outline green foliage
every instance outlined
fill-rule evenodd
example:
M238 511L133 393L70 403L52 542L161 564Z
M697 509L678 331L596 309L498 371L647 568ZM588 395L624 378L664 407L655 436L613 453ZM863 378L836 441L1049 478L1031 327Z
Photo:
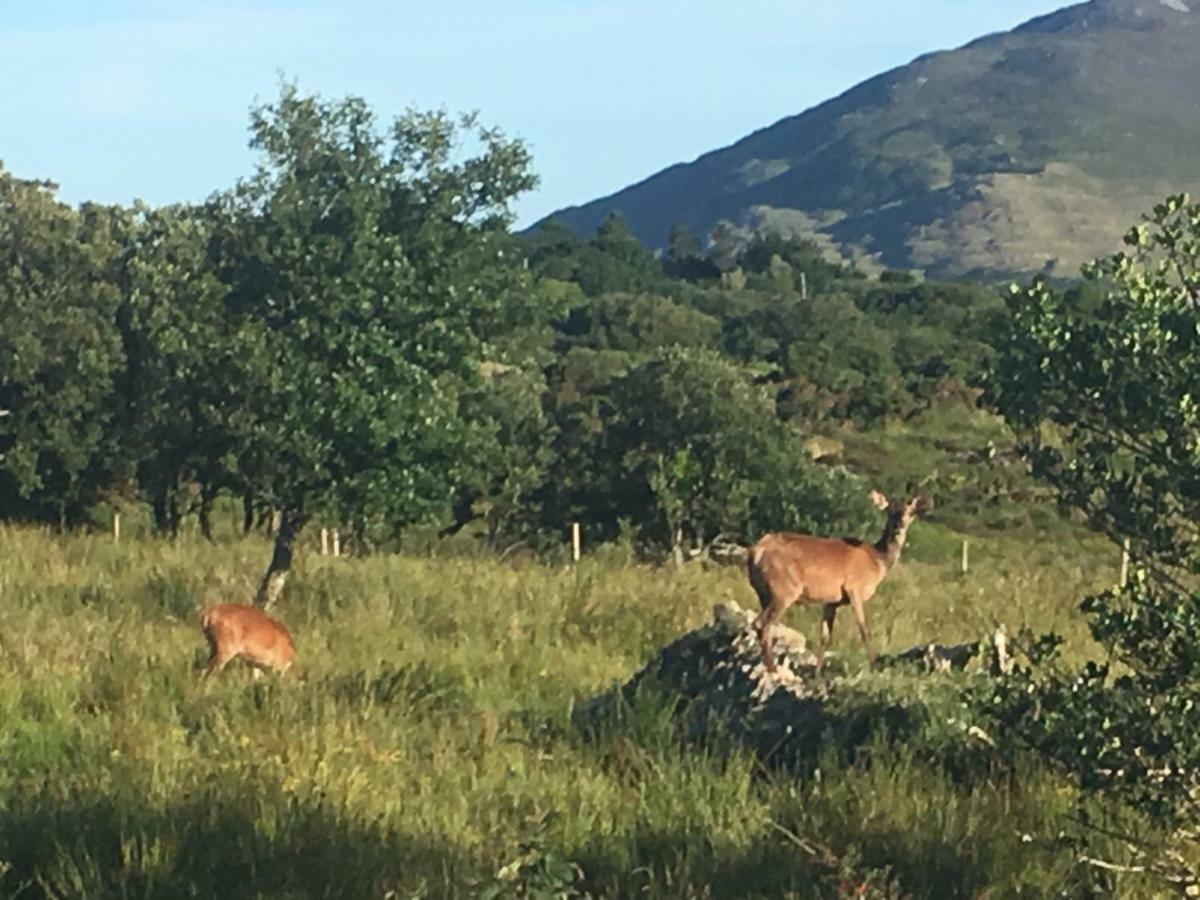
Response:
M1012 295L1012 332L989 376L987 400L1016 428L1036 474L1053 485L1066 505L1083 510L1094 527L1116 538L1132 537L1137 557L1195 572L1200 565L1196 523L1200 518L1200 481L1196 480L1200 412L1193 394L1200 379L1200 347L1196 327L1200 272L1200 208L1176 196L1157 208L1151 224L1134 229L1126 239L1131 249L1089 266L1087 277L1106 286L1104 299L1084 305L1080 296L1056 292L1040 280Z
M114 324L121 299L111 273L120 249L121 212L92 204L77 212L55 200L52 185L19 180L0 169L0 358L0 505L8 516L60 523L78 522L116 476L119 464L110 453L112 411L109 400L124 364L121 342Z
M585 243L579 240L571 230L553 221L544 225L526 243L529 262L535 272L545 277L576 282L589 297L609 292L633 292L652 291L661 286L664 276L661 264L631 231L619 214L611 213L599 224L593 238Z
M153 210L140 206L130 212L119 280L123 301L118 319L126 365L113 393L123 458L134 463L137 485L152 498L158 531L172 535L178 532L186 483L199 483L201 524L207 532L212 502L222 488L243 488L237 464L251 426L248 412L238 404L239 391L246 385L247 356L244 338L225 314L226 287L218 280L207 259L212 226L203 210L182 207Z
M785 415L807 421L829 417L879 424L898 411L891 404L902 395L899 369L893 358L894 335L875 324L849 297L842 295L825 295L804 303L794 304L781 311L781 330L791 338L781 350L783 375L789 380L782 402Z
M842 265L829 262L814 242L794 237L785 237L777 232L770 231L757 234L748 241L738 256L738 265L748 273L770 275L770 285L778 290L799 289L800 272L805 275L808 292L822 293L833 289L836 282L847 277L849 273Z
M762 531L777 528L808 530L860 526L865 505L850 498L865 494L858 482L842 473L823 471L807 460L799 434L776 418L770 393L753 384L744 371L712 351L669 349L652 357L613 382L607 394L615 413L597 440L595 452L606 458L608 469L617 474L613 492L626 499L620 510L653 542L678 547L685 536L701 548L719 536L749 541Z
M669 233L663 261L664 273L670 277L693 281L713 280L719 276L720 272L704 252L696 235L686 226L677 224L672 227Z
M256 174L213 204L219 224L216 246L236 328L250 336L252 365L242 397L254 427L241 460L246 477L273 503L297 511L329 508L369 521L407 522L439 511L449 500L462 434L446 378L473 379L482 358L485 336L505 326L521 306L508 301L524 280L506 236L511 198L534 185L524 147L466 117L456 122L441 114L410 114L397 120L384 138L367 106L356 97L331 104L286 86L277 102L254 111L252 145L263 154ZM462 140L477 143L476 155L459 155Z
M490 547L553 546L571 521L583 521L593 539L637 536L654 552L675 541L684 518L693 541L787 527L854 530L859 489L845 472L814 469L800 438L846 431L856 446L843 459L874 479L920 468L933 453L878 463L883 447L920 444L919 426L943 406L974 402L965 385L986 361L1005 310L986 287L875 280L827 260L813 241L717 228L706 246L684 225L671 230L669 253L658 260L614 214L586 241L551 222L521 239L509 234L508 200L533 182L524 146L469 119L413 113L384 128L359 98L328 102L285 85L278 100L253 111L252 137L261 159L253 175L200 207L67 210L41 189L6 179L25 212L7 219L9 248L39 247L75 260L42 266L54 289L29 288L18 265L0 280L16 320L3 339L29 343L0 359L0 410L0 492L7 514L49 521L104 521L117 508L138 519L133 500L150 500L157 531L173 537L193 512L206 535L221 496L241 499L246 529L282 511L281 548L311 516L341 527L357 552L396 547L405 525L421 520L483 536ZM96 351L72 371L56 371L56 340L102 309L93 322ZM947 451L989 461L984 439L1003 449L1010 436L972 427ZM1008 503L1012 471L979 467ZM647 374L682 347L692 361L667 373ZM990 524L1007 522L1008 506L981 514ZM641 421L671 423L640 438ZM723 387L716 394L701 383L712 374ZM675 399L659 416L659 390Z
M560 344L632 352L647 352L671 346L709 347L715 344L722 325L717 318L665 297L643 294L634 295L618 293L602 295L573 307L558 328Z
M578 865L558 856L546 831L546 816L535 816L527 825L529 836L521 841L516 856L498 869L491 884L484 886L476 895L483 900L498 900L509 897L529 898L533 900L567 900L584 895L579 888L583 873Z
M554 458L553 447L558 428L542 406L547 384L540 370L491 365L489 374L465 392L460 400L460 413L465 424L464 452L465 462L456 490L455 511L459 522L474 516L483 518L490 545L497 550L501 537L528 533L537 514L531 497L546 481Z
M739 243L733 231L726 222L718 222L712 230L709 237L710 243L708 254L709 259L714 268L723 275L733 272L738 266Z
M986 399L1019 431L1022 452L1064 504L1080 510L1115 541L1129 537L1138 569L1130 586L1093 595L1083 603L1095 640L1108 651L1106 663L1091 663L1078 672L1034 667L994 698L1017 734L1075 774L1084 790L1113 790L1152 814L1194 827L1200 820L1195 773L1200 765L1200 736L1193 711L1200 693L1200 602L1194 587L1200 564L1196 525L1200 521L1199 420L1192 395L1200 381L1197 311L1200 300L1200 207L1177 195L1157 206L1149 222L1132 230L1126 239L1129 250L1099 261L1085 273L1104 289L1100 297L1056 292L1040 281L1012 293L1012 339L1000 347L989 375ZM1054 640L1040 642L1034 661L1053 656Z

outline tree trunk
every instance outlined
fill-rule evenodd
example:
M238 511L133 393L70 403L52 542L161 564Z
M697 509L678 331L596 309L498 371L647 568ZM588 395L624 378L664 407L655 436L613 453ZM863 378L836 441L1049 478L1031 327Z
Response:
M280 518L280 525L276 534L272 558L258 589L255 599L255 604L265 609L273 607L282 593L290 570L295 540L308 517L297 509L289 508L284 510Z
M157 532L161 535L173 540L177 537L180 518L177 499L172 485L163 485L156 490L152 501L155 526Z
M672 551L675 564L677 569L682 569L684 565L684 555L683 544L684 538L682 525L678 525L673 529L672 542Z
M243 509L243 534L248 534L254 529L254 500L253 493L247 488L243 493L242 497Z
M200 502L197 513L200 531L203 537L210 542L214 541L212 526L212 511L218 491L216 487L207 484L201 487Z
M161 535L166 535L168 531L167 496L167 491L161 487L155 490L152 500L152 507L155 530Z

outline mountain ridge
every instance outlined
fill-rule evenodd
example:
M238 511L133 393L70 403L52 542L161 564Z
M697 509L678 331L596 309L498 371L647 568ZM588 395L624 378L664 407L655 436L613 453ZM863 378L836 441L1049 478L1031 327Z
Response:
M1188 89L1200 81L1200 16L1179 0L1090 0L1030 20L1009 31L985 35L953 50L934 51L864 81L822 103L757 130L731 144L668 167L606 197L554 213L532 227L554 218L582 233L590 233L610 211L620 213L643 242L660 248L675 223L707 235L722 220L743 233L764 228L817 238L865 267L920 269L935 277L970 277L1046 271L1070 275L1083 261L1113 250L1123 232L1162 195L1196 186L1200 169L1200 94Z

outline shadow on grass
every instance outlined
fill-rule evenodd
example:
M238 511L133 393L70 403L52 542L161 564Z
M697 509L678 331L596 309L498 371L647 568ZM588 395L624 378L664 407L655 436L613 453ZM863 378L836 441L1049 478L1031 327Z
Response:
M725 898L798 897L807 898L868 897L874 898L915 896L909 889L901 890L899 882L886 866L873 868L863 863L857 853L841 859L813 846L802 848L782 835L773 834L749 851L716 848L700 834L682 835L646 831L634 837L635 855L630 861L599 855L585 855L578 861L586 874L586 889L598 896L707 896ZM935 895L945 897L972 896L952 891Z
M896 824L869 823L847 830L846 823L832 834L803 835L774 825L751 848L715 846L703 832L668 833L645 830L629 838L632 855L585 852L576 859L585 875L583 887L596 896L760 898L765 897L825 898L863 897L878 900L952 900L990 896L1057 896L1092 897L1116 895L1113 883L1101 873L1076 865L1070 853L1051 855L1007 842L975 840L965 843L939 842ZM1139 896L1135 888L1120 895Z
M393 891L404 897L458 896L486 870L460 848L404 834L380 823L355 820L321 802L304 802L275 795L264 801L251 785L214 788L203 784L196 797L158 808L124 790L114 797L76 796L50 785L13 799L0 817L0 896L30 898L48 897L241 898L379 897Z
M912 691L913 680L846 683L831 693L800 697L778 690L763 700L752 697L750 683L737 682L708 693L648 676L610 692L576 713L573 722L579 744L603 746L614 738L625 738L646 747L680 748L724 757L738 749L751 751L766 770L805 777L831 758L841 765L856 765L879 755L909 754L962 786L986 782L1007 771L1007 763L987 745L966 738L961 727L951 724L961 711L962 695L958 686L945 678L931 690Z

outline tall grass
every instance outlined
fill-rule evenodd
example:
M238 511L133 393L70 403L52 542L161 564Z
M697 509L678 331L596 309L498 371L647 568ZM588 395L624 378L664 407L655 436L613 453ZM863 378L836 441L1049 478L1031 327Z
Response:
M385 897L552 896L569 888L604 897L902 896L951 897L1100 893L1144 897L1149 887L1132 876L1098 875L1054 843L1072 793L1036 766L993 782L958 782L905 750L883 745L854 762L829 758L813 776L767 771L745 750L685 747L665 706L647 700L621 727L587 739L569 726L574 703L629 677L663 644L708 620L714 602L754 602L739 570L666 570L585 560L576 570L480 560L401 557L340 560L302 554L279 613L296 635L300 677L256 680L235 667L217 679L199 680L193 670L206 654L195 611L206 601L248 599L269 551L262 539L168 543L2 528L0 546L0 895L31 897ZM1089 652L1073 607L1077 597L1113 578L1114 562L1082 545L1063 550L997 541L976 549L972 574L964 580L932 549L892 574L868 608L880 645L898 648L931 638L952 642L977 637L996 621L1056 628L1081 656ZM788 620L814 635L818 615L796 610ZM852 628L838 635L853 654Z

